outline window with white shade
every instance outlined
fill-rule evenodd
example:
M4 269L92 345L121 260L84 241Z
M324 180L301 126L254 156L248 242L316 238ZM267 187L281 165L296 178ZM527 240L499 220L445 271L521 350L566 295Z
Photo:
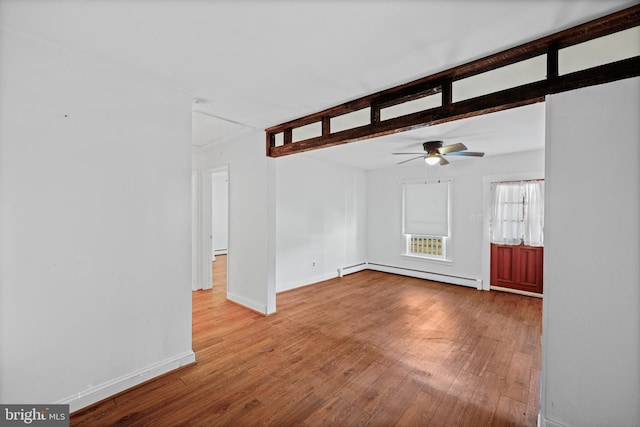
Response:
M446 246L449 235L449 182L404 184L403 189L404 214L403 231L405 238L405 255L437 259L446 259Z

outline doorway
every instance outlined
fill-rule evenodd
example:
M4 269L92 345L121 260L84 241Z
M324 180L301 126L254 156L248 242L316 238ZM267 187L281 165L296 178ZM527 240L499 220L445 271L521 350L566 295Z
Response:
M229 176L227 167L211 170L211 235L211 283L212 289L226 293L227 289L227 268L229 224Z
M543 295L543 241L544 213L544 179L531 179L494 182L490 184L491 201L490 220L490 289L505 290L515 290L539 296Z
M505 290L516 293L532 296L542 297L542 288L539 293L529 286L525 286L523 290L513 287L504 286L504 281L501 286L492 284L492 266L492 248L495 253L495 248L492 247L491 229L492 207L492 185L503 182L526 181L544 180L545 176L544 170L538 172L510 174L487 176L483 177L483 219L482 286L483 290ZM500 255L512 262L522 262L523 256L515 260L516 256L511 253L505 252ZM513 271L508 269L513 267L513 263L505 270L498 275L504 278L513 275ZM539 254L525 253L524 261L533 262ZM534 270L530 270L524 274L525 276L524 281L528 283L532 280L532 275L534 275ZM543 262L540 258L539 270L541 286Z
M212 289L214 270L217 284L226 295L228 287L227 265L229 254L229 174L227 165L219 168L192 172L192 291Z

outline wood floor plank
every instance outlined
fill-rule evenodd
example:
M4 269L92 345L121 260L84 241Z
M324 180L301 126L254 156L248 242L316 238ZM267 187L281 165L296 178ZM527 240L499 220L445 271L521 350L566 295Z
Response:
M325 404L312 413L304 420L304 424L310 426L347 426L366 425L369 419L370 415L355 405L353 397L356 396L350 388L337 388L329 398L325 400Z
M421 390L416 395L413 400L407 407L401 417L397 422L397 426L418 427L427 426L431 420L441 402L441 400Z
M432 372L434 374L423 384L423 391L437 398L437 399L442 400L446 397L451 386L460 373L470 354L456 350L456 342L450 343L450 352L436 367Z
M461 425L461 421L464 414L481 382L480 377L465 371L460 371L459 375L454 381L439 405L437 410L429 424L429 427L445 427L457 425Z
M489 371L485 371L482 376L478 387L471 398L469 404L465 409L464 413L460 421L460 425L468 425L487 426L491 425L501 397L506 385L505 377L501 377Z
M526 413L526 425L536 425L538 417L540 396L540 382L541 374L540 370L534 367L531 371L531 376L529 386L528 400L527 404Z
M480 336L476 346L473 350L463 368L466 371L479 376L483 374L499 343L494 339Z
M252 416L261 421L256 425L277 427L284 426L289 426L304 425L304 420L323 405L324 400L312 393L303 395L301 398L295 398L295 395L289 395L284 398L279 400L275 405L266 405L256 411Z
M416 379L418 378L408 373L397 386L389 388L386 393L384 393L380 402L381 403L373 413L370 419L370 424L375 426L380 425L380 426L395 425L405 413L407 409L407 403L413 401L421 390L422 384Z
M507 387L504 393L505 395L526 405L528 401L531 382L532 356L528 354L516 351L513 356L510 368L507 374Z
M518 401L505 396L501 396L495 415L492 420L491 426L500 427L517 427L531 425L536 425L534 424L527 424L526 417L526 405Z
M410 372L411 368L399 362L392 367L387 369L384 374L375 381L360 395L355 397L355 404L370 414L376 412L379 408L385 404L386 393L391 389L397 388L404 380Z
M75 413L71 417L71 426L163 426L186 425L192 426L295 425L303 426L358 425L382 426L497 425L534 426L537 418L540 368L541 299L490 292L371 271L365 271L279 294L277 298L278 313L266 317L226 300L226 282L222 274L227 257L217 256L212 268L219 280L212 290L193 292L193 344L197 363Z

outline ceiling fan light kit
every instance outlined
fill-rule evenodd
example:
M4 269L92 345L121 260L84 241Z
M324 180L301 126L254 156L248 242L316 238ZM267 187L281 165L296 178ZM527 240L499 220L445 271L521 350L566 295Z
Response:
M439 156L435 155L429 155L424 158L426 164L427 163L429 165L435 165L439 163L440 163L441 160Z
M422 144L425 154L421 153L391 153L394 155L413 155L420 154L420 156L397 163L400 164L413 160L423 158L426 164L431 165L439 164L443 166L449 164L445 157L448 155L474 157L484 157L484 152L468 152L466 146L461 143L457 143L446 146L443 145L443 141L437 140L439 141L427 141Z

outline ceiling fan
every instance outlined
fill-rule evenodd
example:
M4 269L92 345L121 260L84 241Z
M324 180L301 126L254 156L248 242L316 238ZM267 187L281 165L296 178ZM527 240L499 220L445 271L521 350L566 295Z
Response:
M444 156L458 156L481 157L485 156L483 152L472 152L466 151L467 147L461 143L457 143L445 146L443 145L443 141L427 141L422 144L425 153L391 153L394 155L419 155L419 156L397 163L402 164L416 159L423 158L428 165L433 165L437 164L444 165L450 164Z

